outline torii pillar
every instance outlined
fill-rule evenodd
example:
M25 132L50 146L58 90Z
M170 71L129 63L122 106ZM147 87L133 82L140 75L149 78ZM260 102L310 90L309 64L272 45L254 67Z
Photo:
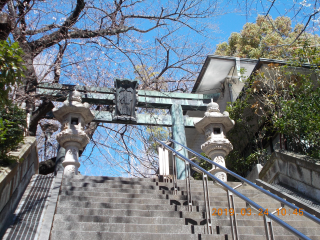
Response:
M187 146L184 121L183 111L181 105L176 104L172 104L170 111L171 112L172 120L172 129L173 139L181 144L185 146ZM186 178L187 174L185 170L185 162L177 157L175 157L177 174L177 179L183 180ZM176 144L174 144L174 149L187 158L188 158L188 153L186 149Z

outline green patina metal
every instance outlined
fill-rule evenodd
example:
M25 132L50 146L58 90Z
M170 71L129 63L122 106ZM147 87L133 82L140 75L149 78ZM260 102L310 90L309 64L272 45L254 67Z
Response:
M220 94L219 93L211 94L202 94L188 93L166 92L150 91L142 90L138 90L138 92L139 96L152 97L166 98L170 98L175 99L173 98L182 99L205 100L216 99L218 98ZM37 86L37 90L41 89L56 90L60 92L63 91L77 90L78 92L93 93L114 94L115 90L114 88L96 87L90 87L74 85L55 84L49 83L42 83Z
M185 131L184 121L182 108L180 105L176 104L172 104L170 111L171 112L172 120L172 129L173 139L178 142L184 145L185 146L187 146ZM176 157L175 160L176 161L177 177L179 179L185 179L186 177L185 165L184 161ZM181 146L177 146L175 143L174 148L174 149L184 156L188 158L188 154L185 148L181 148Z
M137 107L145 108L168 109L170 110L171 115L143 114L136 114L136 121L134 122L114 118L113 113L106 111L93 111L95 117L94 121L98 122L113 123L125 123L139 125L151 125L172 126L173 139L186 146L186 142L185 127L194 128L194 121L200 119L182 115L184 111L188 110L195 111L205 111L210 100L217 101L220 95L219 93L213 94L200 94L182 93L162 92L139 90L138 91L137 101L138 99ZM53 101L64 101L67 97L70 91L76 90L82 93L82 100L91 104L108 105L115 105L115 95L116 89L112 88L76 86L72 85L51 84L45 83L39 85L37 88L37 93L52 98ZM176 157L176 162L178 179L185 179L186 175L184 162ZM184 156L188 157L185 149L181 150L178 146L174 146L176 150Z
M172 119L171 115L162 115L150 114L146 113L144 114L136 114L137 121L134 123L128 121L127 123L131 124L140 125L151 125L155 126L158 125L170 127L172 126ZM97 122L110 123L126 123L125 121L119 120L114 120L111 112L105 111L98 111L92 110L93 114L95 115L95 119L93 121ZM184 122L184 127L187 128L194 128L194 121L198 121L202 118L191 117L187 116L183 116Z
M199 100L193 99L173 98L155 97L147 97L138 95L138 102L137 106L143 108L170 109L172 104L176 104L181 105L183 110L200 111L206 111L206 106L210 100L208 99L203 99ZM110 94L106 93L93 93L89 92L87 93L82 93L82 97L83 101L91 104L114 105L115 98L114 93ZM69 90L58 90L38 88L37 93L41 95L46 95L52 97L52 100L57 101L62 101L66 100L67 96L68 96ZM219 94L216 94L212 96L214 96L214 100L218 100Z

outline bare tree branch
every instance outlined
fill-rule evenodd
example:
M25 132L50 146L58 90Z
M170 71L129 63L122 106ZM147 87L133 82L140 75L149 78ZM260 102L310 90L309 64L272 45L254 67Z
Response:
M61 72L61 65L63 57L63 55L66 49L68 44L67 43L66 41L65 44L63 46L59 44L59 53L58 51L57 57L54 64L54 81L52 82L57 83L58 83L60 78Z

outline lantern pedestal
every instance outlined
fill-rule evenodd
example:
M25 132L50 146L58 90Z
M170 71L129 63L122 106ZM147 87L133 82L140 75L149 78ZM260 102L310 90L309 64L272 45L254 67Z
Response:
M199 121L194 123L195 126L198 132L205 134L207 141L201 145L202 151L215 162L221 166L226 168L225 161L225 156L234 148L228 139L227 139L225 134L234 126L234 121L230 119L228 112L220 113L219 105L212 101L207 105L207 110L204 117ZM208 171L216 176L216 177L225 182L227 181L226 173L219 168L213 165L211 170Z
M78 174L78 168L80 167L79 158L79 150L81 150L89 143L90 139L84 131L83 126L92 121L94 117L89 108L90 107L88 103L81 103L82 101L81 95L78 91L73 91L69 96L62 107L53 109L53 113L57 120L61 122L62 126L61 132L57 136L57 140L62 147L66 149L66 153L64 161L61 163L64 168L64 175L69 177Z

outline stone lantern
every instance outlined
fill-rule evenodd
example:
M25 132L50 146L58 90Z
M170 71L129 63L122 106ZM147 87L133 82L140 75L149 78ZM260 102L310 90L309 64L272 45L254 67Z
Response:
M225 167L225 156L234 148L230 142L226 137L226 133L234 126L234 120L230 119L228 112L220 113L219 105L211 100L207 107L207 111L205 112L205 116L199 121L194 123L195 126L198 132L205 134L206 142L201 145L201 150L215 162L224 167ZM212 169L208 171L213 174L221 180L225 182L227 181L227 177L225 172L218 168L212 165Z
M77 90L71 92L67 100L64 102L62 107L53 109L53 113L56 118L61 124L61 132L57 136L57 140L62 147L65 148L66 152L65 159L62 163L64 170L64 176L70 176L77 175L80 164L78 160L79 156L79 150L81 150L89 143L90 139L84 131L83 127L94 119L94 116L89 109L90 105L87 103L82 103L81 95Z

